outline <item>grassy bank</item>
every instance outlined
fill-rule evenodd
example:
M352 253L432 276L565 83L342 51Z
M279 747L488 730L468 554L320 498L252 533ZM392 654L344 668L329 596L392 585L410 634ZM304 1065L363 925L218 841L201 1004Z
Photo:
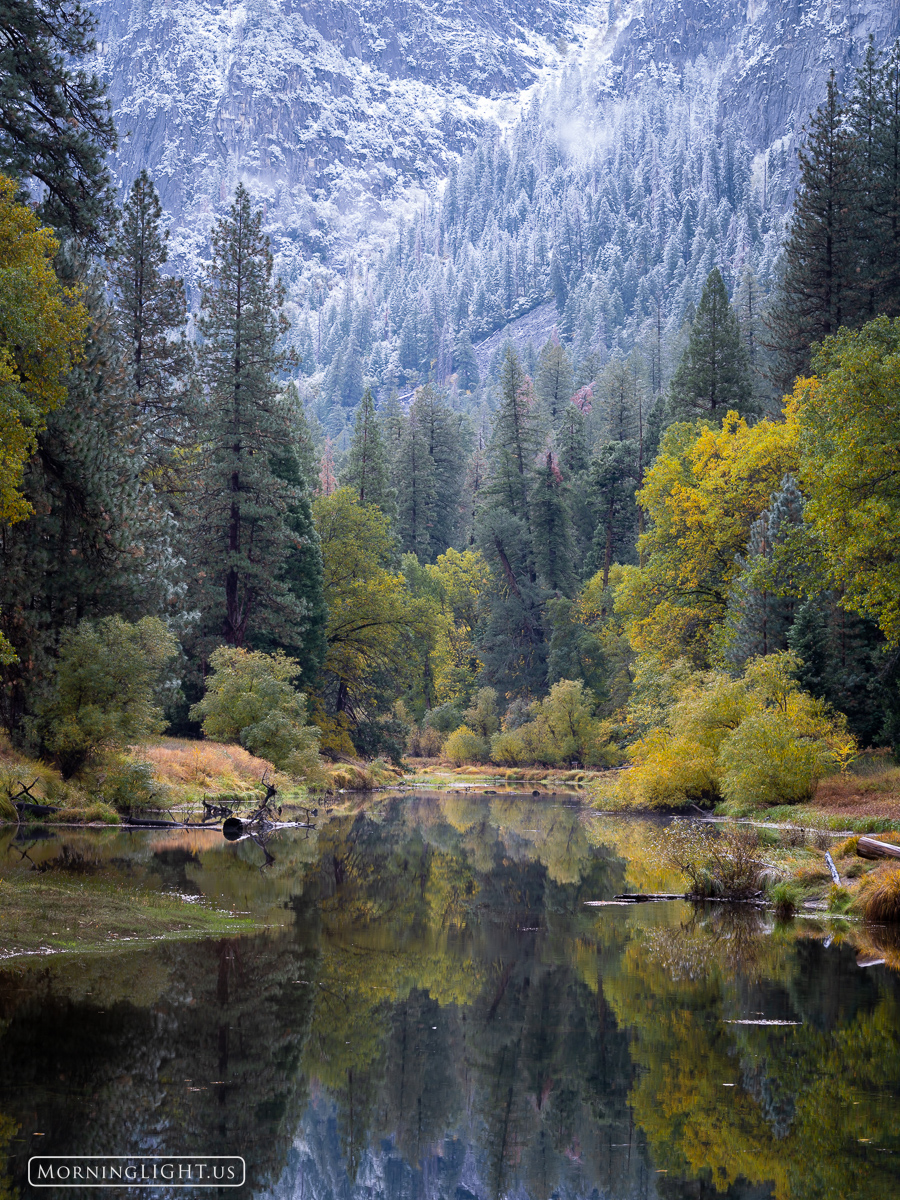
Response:
M397 784L403 771L381 760L366 763L358 761L322 762L315 778L307 783L275 769L271 763L248 752L240 745L164 737L154 743L133 748L128 754L111 755L67 781L53 766L20 754L7 740L0 739L0 822L17 821L13 798L31 799L59 810L51 816L36 819L51 823L118 824L124 814L155 816L170 813L184 819L202 816L204 802L238 804L248 808L259 802L264 794L261 784L263 777L278 788L278 802L287 818L298 813L312 795L357 791L364 792ZM28 785L29 795L22 794L22 785Z
M90 950L112 950L125 943L137 944L168 939L179 939L250 932L257 926L249 919L215 911L176 896L123 888L120 881L64 877L44 872L6 871L0 878L0 959L26 954L43 954Z

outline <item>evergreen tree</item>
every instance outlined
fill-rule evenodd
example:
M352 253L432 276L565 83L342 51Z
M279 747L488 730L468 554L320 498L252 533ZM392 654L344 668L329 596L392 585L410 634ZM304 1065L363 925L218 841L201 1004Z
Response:
M146 170L142 171L135 181L123 207L123 218L112 247L113 261L111 280L119 323L120 336L128 352L134 405L145 454L151 471L168 464L173 447L184 441L186 383L192 364L192 354L184 333L186 305L183 281L166 276L161 272L168 258L166 242L170 233L160 231L162 212L157 192Z
M79 64L94 52L96 19L78 0L57 0L53 3L31 3L26 0L10 0L0 12L0 170L16 178L36 180L48 190L40 212L45 221L92 243L100 242L114 218L114 193L104 155L116 147L117 137L104 87L95 74L89 76Z
M396 463L396 489L398 498L397 529L402 552L415 554L421 561L429 561L432 544L432 529L436 516L436 488L435 465L429 450L428 431L423 421L423 413L413 406L406 424Z
M480 617L478 635L478 656L483 665L483 679L504 694L536 697L546 690L548 649L543 608L545 593L536 578L530 532L526 521L501 507L479 512L476 528L477 544L491 567L492 587L480 598Z
M671 383L670 404L672 416L677 420L692 419L699 416L720 420L730 409L743 414L753 409L752 392L746 353L736 316L729 302L723 278L718 268L713 268L706 281L691 331L688 345Z
M556 430L566 406L573 394L573 374L571 361L565 349L559 342L558 338L553 338L546 343L541 352L538 364L535 390L552 431Z
M457 375L457 382L460 390L466 392L473 392L478 388L480 381L479 371L469 335L464 331L458 336L453 353L453 368Z
M324 592L322 551L318 532L313 519L311 497L303 462L302 444L294 442L271 456L270 465L275 477L293 490L293 497L283 516L289 536L278 572L278 584L293 600L295 609L303 614L301 619L294 619L278 633L268 630L249 634L248 647L268 653L281 650L298 663L297 685L304 690L317 685L326 657L326 632L328 613ZM295 413L289 413L289 425L295 432L301 427Z
M201 615L203 636L242 647L250 635L271 637L293 645L308 616L305 605L285 580L286 565L295 541L291 523L306 494L297 469L294 483L279 475L278 461L292 441L292 420L296 417L278 388L277 377L291 359L278 345L290 325L280 310L285 296L281 283L272 280L273 262L268 240L262 233L262 211L253 212L248 191L240 184L228 216L220 219L212 233L212 261L203 276L202 311L197 325L204 339L200 355L201 376L207 390L200 420L202 459L194 497L196 542L192 583Z
M427 443L427 451L432 464L430 476L434 493L431 505L432 516L429 528L427 560L432 562L449 547L456 543L460 518L465 456L470 447L472 439L470 424L464 416L453 412L430 385L418 389L410 411L410 420L415 419L422 431Z
M522 370L515 350L511 345L507 350L501 369L501 399L488 449L488 456L491 469L491 480L486 492L489 505L503 507L514 515L521 516L527 513L530 487L530 476L539 441L534 397L530 382Z
M128 364L116 335L116 321L105 298L105 277L69 242L57 257L57 269L65 285L80 285L91 318L82 361L69 373L66 403L48 415L46 427L38 436L38 449L26 468L23 489L34 515L4 529L0 545L0 626L18 655L18 662L4 667L0 702L4 727L15 732L48 679L61 633L83 618L118 614L128 619L184 610L179 574L183 564L173 551L174 523L142 479L139 447L129 417Z
M809 373L810 345L837 331L840 326L854 324L862 306L857 268L860 264L860 185L857 159L858 149L832 70L825 101L811 119L804 148L799 153L801 179L795 198L790 231L784 250L784 272L770 322L773 344L780 357L780 384L789 388L794 376Z
M310 495L315 493L319 480L319 462L314 435L296 384L290 381L284 393L284 403L292 415L292 445L301 474L303 484Z
M751 658L787 649L787 636L794 619L795 599L781 578L774 558L791 530L802 523L803 499L792 476L787 476L769 506L751 526L747 554L738 558L740 572L731 589L726 620L729 639L727 657L740 668Z
M610 568L615 561L629 561L633 558L635 541L638 530L638 509L635 499L635 492L638 484L639 452L638 444L630 439L605 443L600 448L590 465L589 484L590 503L595 519L593 542L586 563L586 577L602 570L604 588L608 585Z
M352 487L358 494L360 503L376 505L389 516L393 514L394 498L390 485L387 457L371 391L367 387L357 410L354 432L352 436L349 449L341 474L341 485Z
M871 319L881 312L893 317L900 314L900 39L885 56L877 53L871 36L864 60L857 73L849 108L849 119L857 149L856 160L860 178L859 209L861 262L857 263L862 319Z
M539 469L535 474L532 486L530 512L535 561L540 583L549 590L564 595L571 594L573 576L571 534L568 501L562 475L552 453L548 450Z

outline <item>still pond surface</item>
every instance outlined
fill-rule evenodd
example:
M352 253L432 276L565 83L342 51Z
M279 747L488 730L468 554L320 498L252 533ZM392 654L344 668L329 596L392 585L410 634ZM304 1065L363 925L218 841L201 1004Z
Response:
M452 1200L713 1197L840 1200L900 1197L900 974L889 968L897 953L831 921L800 920L783 929L755 910L671 903L590 907L623 891L668 889L676 882L654 868L652 822L593 816L571 799L410 793L378 801L356 816L319 815L315 830L281 830L264 848L248 840L230 845L215 831L59 831L35 844L20 867L85 872L174 893L267 922L259 935L0 960L0 1197L39 1195L26 1182L30 1154L242 1154L249 1180L239 1195L304 1200Z

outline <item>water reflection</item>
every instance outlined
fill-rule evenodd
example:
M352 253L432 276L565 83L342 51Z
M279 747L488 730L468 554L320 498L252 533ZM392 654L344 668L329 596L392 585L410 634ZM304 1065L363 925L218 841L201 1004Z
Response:
M415 795L388 799L362 814L320 818L317 830L279 834L262 850L250 840L229 844L210 831L68 833L32 845L21 869L92 871L207 899L268 921L266 935L160 946L138 952L9 962L0 974L0 1136L10 1161L0 1197L20 1194L29 1153L241 1153L254 1196L344 1198L647 1197L885 1197L900 1194L894 1114L900 1087L900 1011L895 976L883 966L859 968L854 950L822 925L780 930L755 910L691 909L683 903L595 910L583 901L608 898L627 886L669 885L645 853L646 829L638 822L600 821L542 798Z

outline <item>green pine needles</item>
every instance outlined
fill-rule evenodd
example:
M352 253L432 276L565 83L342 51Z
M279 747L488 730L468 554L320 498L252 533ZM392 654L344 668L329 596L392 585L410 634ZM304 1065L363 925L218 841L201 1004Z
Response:
M267 237L262 232L262 211L253 212L248 191L240 184L228 216L219 221L212 235L212 260L203 277L202 310L197 326L204 340L200 350L200 373L205 392L197 419L202 458L193 496L196 537L193 585L205 637L242 647L253 633L266 633L288 643L296 641L296 626L305 624L309 605L290 585L283 568L295 543L294 519L308 496L299 468L292 471L284 458L296 458L293 407L279 386L278 377L293 361L281 344L290 324L282 311L284 288L273 277L273 261Z

